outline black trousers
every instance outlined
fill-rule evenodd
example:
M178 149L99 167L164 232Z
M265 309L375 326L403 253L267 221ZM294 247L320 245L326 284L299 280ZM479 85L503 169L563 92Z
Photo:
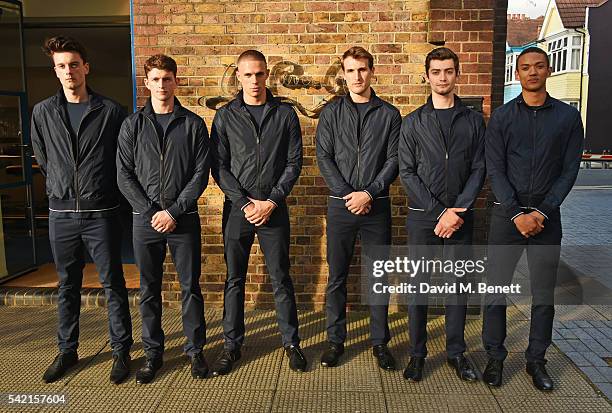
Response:
M107 303L109 336L113 354L128 353L133 342L132 337L132 327L127 294L121 260L121 225L118 216L88 219L55 217L51 214L49 220L49 238L59 278L58 305L58 345L61 352L77 351L78 346L81 297L80 293L85 263L84 248L86 248L93 260L99 273L99 279L105 291Z
M289 272L290 264L289 257L290 227L288 211L286 204L280 204L272 213L268 222L258 228L247 221L239 205L234 205L227 200L224 205L222 227L223 232L227 273L224 292L224 307L223 322L225 349L232 350L240 348L244 342L245 332L244 313L245 285L250 251L256 233L265 259L265 263L271 280L275 303L277 320L284 347L299 344L297 311L294 288Z
M161 357L164 350L164 333L161 322L162 314L162 300L161 293L163 274L163 263L165 259L168 245L178 274L182 300L182 316L183 332L187 339L183 351L190 356L201 351L206 341L206 328L204 316L204 304L199 282L201 271L201 234L199 217L197 212L180 216L174 231L166 234L157 232L145 217L135 213L133 217L133 239L135 259L140 271L140 309L142 321L142 337L144 350L147 358Z
M448 239L439 238L434 232L437 221L421 221L408 219L406 224L409 248L409 255L415 259L419 259L423 256L430 259L437 255L446 259L461 259L460 255L465 255L466 251L462 246L472 245L473 231L473 219L472 215L465 215L464 224ZM466 350L464 336L467 302L467 294L459 294L446 297L445 316L446 349L448 358L452 358L462 355ZM409 354L414 357L427 357L427 318L428 308L426 295L416 297L408 306L409 323ZM418 276L416 282L429 282L431 274L425 273ZM457 279L448 281L457 282Z
M559 210L550 215L544 223L544 230L534 237L525 238L519 233L514 224L501 210L500 206L495 206L491 218L488 253L489 259L488 284L494 283L498 285L510 285L517 263L526 248L532 296L530 333L528 347L525 353L526 360L533 362L545 362L545 354L552 341L552 331L554 315L554 291L559 260L562 231ZM485 295L482 338L485 350L490 358L504 360L507 356L508 352L504 345L506 334L506 301L503 295Z
M373 202L371 212L366 215L356 215L348 211L343 200L329 197L328 202L327 227L327 261L329 269L329 274L326 292L326 324L328 341L335 343L344 343L347 335L346 318L347 286L347 278L357 236L359 235L362 249L366 249L370 246L386 246L391 244L391 223L390 202L388 198L378 199ZM372 346L389 343L390 335L388 324L388 305L370 305L370 338Z

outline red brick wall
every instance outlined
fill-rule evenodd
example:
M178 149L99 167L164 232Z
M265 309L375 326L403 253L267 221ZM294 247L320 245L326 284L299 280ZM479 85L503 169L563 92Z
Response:
M226 95L221 85L226 66L234 62L236 56L245 49L256 48L267 55L270 67L285 59L299 64L303 76L322 81L327 70L349 46L362 45L374 53L376 73L374 88L381 97L397 106L404 116L426 101L428 90L422 78L424 55L436 45L444 42L458 53L462 61L462 76L458 91L461 96L483 96L486 115L491 109L495 0L325 1L260 1L134 0L134 35L138 85L142 85L143 62L149 55L162 52L172 56L178 61L180 82L178 96L183 104L203 116L210 128L214 111L198 105L198 98ZM304 165L301 176L289 199L291 219L291 271L300 307L322 307L327 273L325 257L326 188L317 168L314 142L315 120L300 115L304 140ZM221 230L222 193L212 181L200 202L203 243L202 285L207 305L221 306L225 271ZM273 298L261 251L257 243L253 246L247 278L247 306L272 307ZM408 201L398 181L392 188L393 242L399 244L406 242L403 226ZM277 93L294 98L307 107L314 107L328 92L314 88L293 90L277 85ZM164 284L164 301L175 306L181 298L174 266L168 261ZM349 302L358 303L359 284L351 282L349 288ZM147 95L144 86L138 86L138 101L140 106ZM485 207L483 198L477 206Z

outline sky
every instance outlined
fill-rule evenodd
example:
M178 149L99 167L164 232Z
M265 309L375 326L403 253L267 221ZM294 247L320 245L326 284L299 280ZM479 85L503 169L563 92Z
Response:
M508 13L514 13L525 14L532 18L535 18L544 15L548 4L549 0L508 0Z

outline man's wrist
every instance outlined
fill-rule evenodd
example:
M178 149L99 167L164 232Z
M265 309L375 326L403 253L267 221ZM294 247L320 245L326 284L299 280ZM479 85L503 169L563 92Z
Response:
M524 214L523 212L520 212L518 213L511 218L511 221L514 222L515 222L515 219L520 216Z
M373 201L374 199L370 192L366 191L368 190L364 190L361 192L365 192L363 193L367 194L370 199L370 201Z
M166 210L163 211L173 220L174 224L175 223L177 222L173 215L166 209Z

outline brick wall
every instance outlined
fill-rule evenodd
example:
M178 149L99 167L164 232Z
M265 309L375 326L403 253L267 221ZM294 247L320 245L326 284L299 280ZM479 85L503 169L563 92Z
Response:
M198 104L198 98L225 96L235 89L227 68L244 49L257 48L268 57L269 68L279 67L279 76L270 80L270 85L277 94L293 98L307 109L312 109L333 90L338 57L351 45L362 45L374 54L376 73L374 88L381 97L397 106L404 116L426 101L428 90L422 78L424 55L436 45L443 43L457 51L462 61L462 79L457 91L462 96L484 96L484 112L489 115L492 102L492 82L495 6L506 16L505 2L489 0L327 1L134 0L134 37L138 84L142 86L143 62L151 53L165 53L175 57L179 66L180 87L177 94L183 104L203 116L210 127L215 111ZM317 169L314 140L316 120L300 115L304 147L304 165L301 176L288 201L291 217L291 271L300 308L319 308L323 305L327 271L325 256L326 187ZM202 285L207 305L221 306L225 271L221 230L222 192L212 183L201 198L199 210L202 226ZM252 250L247 279L246 305L265 308L273 306L273 298L261 251L256 242ZM392 188L393 244L403 244L406 240L403 227L408 201L398 181ZM164 284L164 301L175 306L181 298L174 266L168 260ZM290 61L289 70L302 79L299 87L287 88L278 81L288 66L282 61ZM351 282L349 286L349 302L358 303L359 283ZM137 93L140 106L147 95L145 87L139 86ZM481 224L477 237L484 240L484 230ZM484 197L476 205L482 210L485 206ZM358 270L356 255L352 272Z

